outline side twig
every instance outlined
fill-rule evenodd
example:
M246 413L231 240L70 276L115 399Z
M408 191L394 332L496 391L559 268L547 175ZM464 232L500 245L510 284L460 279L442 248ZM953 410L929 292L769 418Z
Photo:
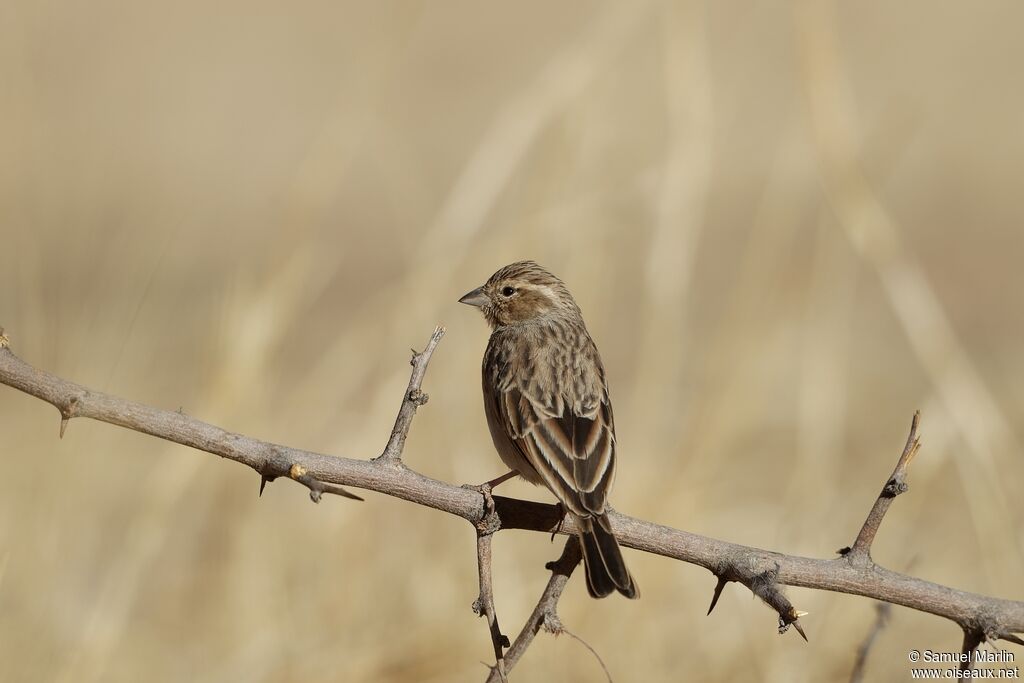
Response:
M355 500L363 501L364 499L342 488L321 482L312 477L305 468L298 464L294 464L289 470L289 477L309 488L311 500L315 503L319 503L323 493L328 493ZM261 493L263 488L261 483Z
M493 595L492 574L492 542L494 530L487 522L493 518L489 516L494 510L494 503L486 484L482 491L489 514L481 523L477 524L477 557L479 584L479 594L472 606L474 613L487 619L496 664L491 670L498 675L501 682L506 683L507 679L504 661L504 649L509 647L509 640L501 631L498 623Z
M401 458L410 427L418 407L427 403L429 396L420 389L433 352L445 333L445 328L437 325L423 351L418 353L413 349L410 363L413 368L408 386L404 395L402 403L389 439L383 452L373 461L394 466L404 466Z
M852 547L844 548L838 552L852 564L866 566L872 563L870 553L872 544L884 517L895 497L907 491L908 487L906 481L907 469L920 447L918 432L920 414L918 410L913 417L909 434L903 451L892 474L882 489L860 531Z

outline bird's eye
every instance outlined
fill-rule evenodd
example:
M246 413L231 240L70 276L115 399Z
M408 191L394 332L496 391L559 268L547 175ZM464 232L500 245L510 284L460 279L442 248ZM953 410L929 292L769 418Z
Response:
M516 288L509 286L505 286L501 291L502 295L506 297L512 297L516 292Z

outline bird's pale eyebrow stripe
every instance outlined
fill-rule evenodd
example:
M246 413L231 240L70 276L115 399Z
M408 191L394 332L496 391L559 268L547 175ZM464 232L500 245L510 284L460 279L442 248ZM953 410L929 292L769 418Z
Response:
M544 295L551 300L557 300L558 297L554 289L547 285L533 282L529 282L526 287L534 290Z

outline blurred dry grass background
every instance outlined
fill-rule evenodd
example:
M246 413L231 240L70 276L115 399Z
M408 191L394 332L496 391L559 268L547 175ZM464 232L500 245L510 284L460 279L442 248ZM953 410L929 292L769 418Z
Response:
M1022 7L1017 2L709 3L494 3L42 2L15 0L0 4L0 321L25 360L70 379L281 443L355 457L374 456L385 442L407 374L408 347L422 345L435 322L450 328L425 382L433 401L416 419L405 458L413 467L450 482L478 482L499 474L480 409L478 367L487 333L482 319L454 301L505 262L533 257L562 276L577 295L610 371L622 457L614 503L624 512L710 535L798 554L826 556L851 540L900 450L913 409L923 409L923 451L874 548L879 562L962 588L1019 599L1024 535L1019 497L1024 390L1021 180L1024 176ZM478 681L490 652L485 627L468 609L475 595L472 530L462 522L375 494L361 505L334 499L313 507L300 487L279 482L257 499L258 476L236 465L94 422L74 421L62 442L54 409L6 389L0 391L0 679L14 681ZM844 680L875 613L869 600L791 589L812 641L777 636L771 612L731 585L713 617L704 617L714 580L694 567L629 553L645 599L591 601L575 580L560 607L566 624L600 651L617 681L702 680ZM559 549L538 534L501 534L495 545L498 613L507 632L522 624ZM957 649L960 635L952 624L897 608L869 663L869 678L904 680L908 648ZM541 637L516 671L517 680L601 681L600 668L578 642ZM548 499L517 482L506 493Z

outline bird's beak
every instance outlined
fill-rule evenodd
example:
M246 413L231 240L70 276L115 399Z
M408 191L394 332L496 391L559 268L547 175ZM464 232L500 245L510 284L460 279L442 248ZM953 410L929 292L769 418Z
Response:
M487 303L488 298L483 289L483 287L479 287L469 292L459 299L458 302L477 307L481 307Z

